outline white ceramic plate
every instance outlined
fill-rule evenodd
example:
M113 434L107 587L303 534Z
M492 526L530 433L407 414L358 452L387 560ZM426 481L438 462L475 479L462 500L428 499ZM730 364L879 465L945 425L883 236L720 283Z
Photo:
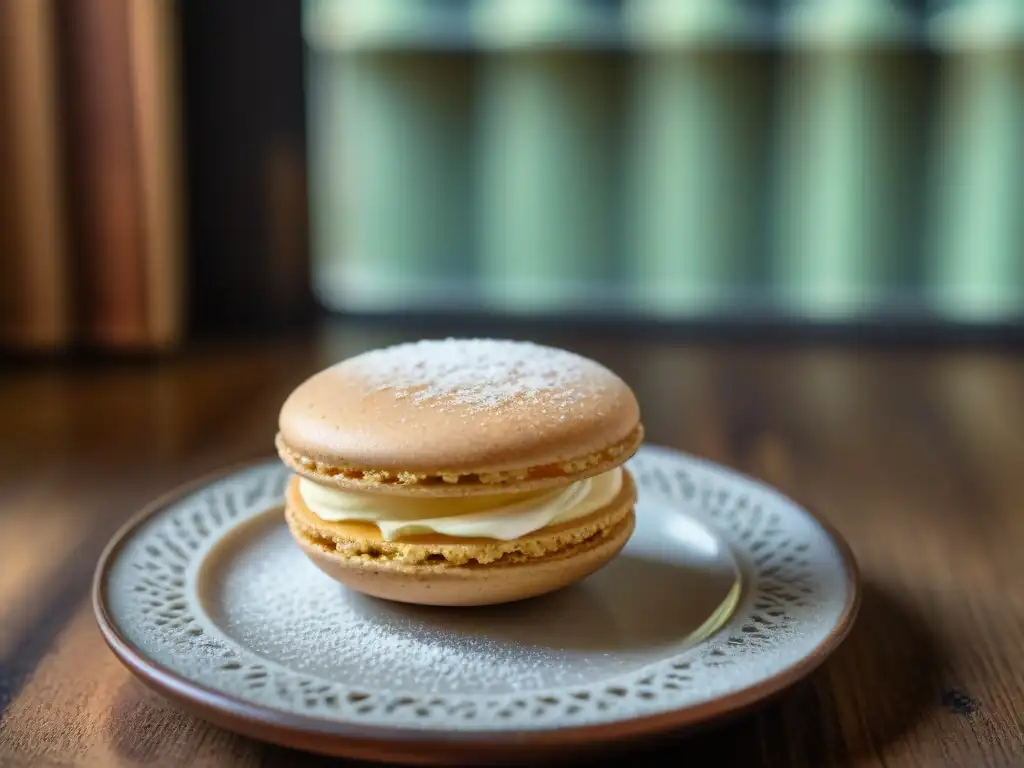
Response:
M693 725L746 708L800 679L823 661L850 629L859 600L855 566L846 545L817 518L767 486L712 464L670 450L646 446L628 463L638 485L637 530L619 558L592 577L559 593L519 603L485 608L427 608L384 602L350 592L318 571L291 541L280 510L287 469L272 460L194 483L144 510L112 540L97 569L95 599L98 621L111 648L144 681L216 723L260 738L338 755L437 763L551 755L560 750Z

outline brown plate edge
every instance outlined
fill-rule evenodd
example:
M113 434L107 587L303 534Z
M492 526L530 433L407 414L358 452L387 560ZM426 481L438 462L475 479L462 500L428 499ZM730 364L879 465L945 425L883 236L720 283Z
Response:
M767 680L706 703L617 722L547 730L486 732L429 730L349 725L326 719L295 715L253 705L189 680L153 662L121 635L108 614L103 594L110 563L133 532L147 520L187 494L230 475L274 460L270 456L235 464L200 477L165 493L130 518L114 535L99 558L93 580L92 599L95 616L105 641L118 659L149 688L175 701L184 709L223 728L267 742L329 755L373 761L428 765L496 763L513 760L549 758L573 750L590 750L629 740L692 728L748 709L794 685L816 670L846 638L857 616L861 599L861 582L858 564L848 543L829 522L805 506L799 505L823 530L840 557L845 575L846 602L834 628L810 654Z

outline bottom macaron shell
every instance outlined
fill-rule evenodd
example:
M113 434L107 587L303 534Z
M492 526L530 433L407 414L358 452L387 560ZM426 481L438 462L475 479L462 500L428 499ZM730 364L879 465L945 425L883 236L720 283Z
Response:
M442 606L481 606L517 601L556 591L591 575L612 560L623 548L633 532L635 519L631 508L620 522L599 536L543 557L512 563L474 564L450 567L427 565L407 565L385 564L361 558L349 557L330 551L299 533L289 520L289 528L303 551L321 571L350 588L373 597L412 604Z

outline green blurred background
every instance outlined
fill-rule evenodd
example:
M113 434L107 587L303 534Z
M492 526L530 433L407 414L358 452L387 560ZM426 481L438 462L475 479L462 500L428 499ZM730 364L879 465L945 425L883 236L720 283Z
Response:
M330 310L374 313L463 308L505 315L742 322L784 320L797 324L1013 323L1024 308L1024 227L1021 216L1024 169L1024 6L1015 0L925 4L864 0L807 0L777 3L724 0L393 2L314 0L305 4L313 273L315 293Z

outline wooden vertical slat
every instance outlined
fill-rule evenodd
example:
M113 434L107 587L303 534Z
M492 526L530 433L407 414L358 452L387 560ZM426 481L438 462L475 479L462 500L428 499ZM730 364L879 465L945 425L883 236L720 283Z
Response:
M178 37L175 0L148 0L127 3L135 130L137 140L144 283L147 302L146 315L150 343L159 348L169 347L180 341L183 332L184 290L184 252L182 190L182 171L178 61Z
M0 343L27 348L57 348L68 342L69 320L64 196L61 181L62 162L58 132L59 115L56 71L54 3L49 0L0 0L0 176L4 190L0 196Z
M147 346L146 290L143 262L144 245L142 225L145 201L140 188L139 157L132 81L128 10L125 0L66 0L62 5L69 121L67 134L73 182L73 223L77 249L77 273L84 340L94 345L116 348L131 348Z

